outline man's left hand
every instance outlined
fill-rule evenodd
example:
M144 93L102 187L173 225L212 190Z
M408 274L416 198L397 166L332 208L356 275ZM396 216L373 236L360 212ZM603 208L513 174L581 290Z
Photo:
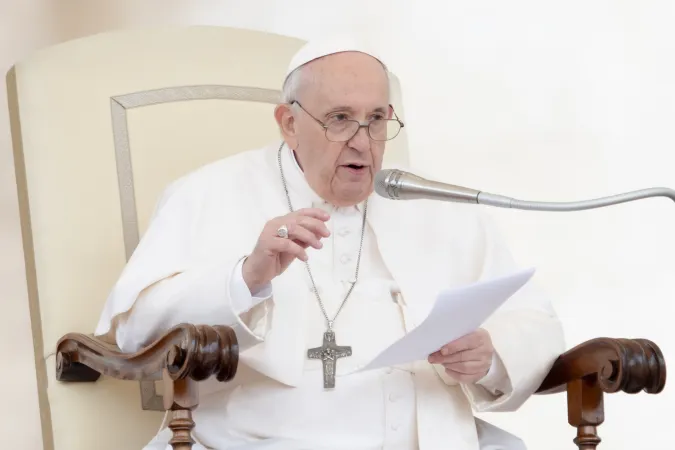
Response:
M493 359L494 350L489 333L483 329L479 329L473 332L445 345L438 351L431 354L428 359L430 363L443 365L447 374L459 382L464 383L474 383L486 376L490 369Z

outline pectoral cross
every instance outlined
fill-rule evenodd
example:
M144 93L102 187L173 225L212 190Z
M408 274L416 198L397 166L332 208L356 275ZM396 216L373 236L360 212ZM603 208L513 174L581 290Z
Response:
M352 355L352 350L350 346L338 346L335 342L335 333L329 330L324 333L323 344L321 347L312 348L308 350L308 358L313 359L319 359L322 361L323 369L324 388L330 389L335 387L336 364L338 359Z

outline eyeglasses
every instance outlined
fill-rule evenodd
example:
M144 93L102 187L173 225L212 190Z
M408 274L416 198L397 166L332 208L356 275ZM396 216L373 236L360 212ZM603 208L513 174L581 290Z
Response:
M399 133L404 124L394 112L395 119L374 119L367 123L363 124L356 120L337 117L330 118L326 123L322 122L311 114L297 101L293 101L291 104L295 103L308 115L324 128L326 137L329 141L336 142L345 142L351 140L361 128L366 128L370 139L374 141L387 141L395 138Z

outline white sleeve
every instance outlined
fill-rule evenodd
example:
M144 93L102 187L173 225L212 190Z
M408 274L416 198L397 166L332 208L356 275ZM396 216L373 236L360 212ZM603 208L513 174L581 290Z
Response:
M475 411L480 412L514 411L524 404L536 391L559 355L565 351L565 341L562 326L548 297L538 285L536 280L531 280L501 306L481 327L489 332L498 359L491 373L477 384L461 384ZM480 279L490 279L510 273L519 268L507 247L498 229L488 216L484 216L482 221L484 254Z
M267 286L253 299L244 282L244 294L248 294L248 307L246 307L246 298L236 280L237 268L241 273L241 264L243 257L229 262L216 263L201 267L195 267L160 281L144 289L134 303L133 308L118 321L115 332L116 343L123 352L134 352L151 343L172 327L182 323L230 326L235 332L241 352L263 341L271 327L271 316L273 309L273 299L271 295L271 287Z
M234 270L230 283L230 291L232 307L235 314L239 315L248 311L262 302L271 298L272 294L272 284L268 283L256 292L251 293L243 278L243 268L245 258L240 260Z
M509 390L508 375L501 359L496 352L493 355L491 367L486 375L480 380L476 382L476 384L482 386L489 391L492 395L497 396L502 395Z
M241 272L246 252L241 250L246 246L228 245L231 251L202 254L194 250L200 229L198 219L209 205L204 203L211 189L208 178L197 177L175 183L166 190L145 233L112 290L104 307L95 335L110 335L123 352L135 352L157 340L172 327L185 323L210 326L221 325L231 327L235 332L241 352L263 341L271 329L274 304L269 285L252 296L243 280Z

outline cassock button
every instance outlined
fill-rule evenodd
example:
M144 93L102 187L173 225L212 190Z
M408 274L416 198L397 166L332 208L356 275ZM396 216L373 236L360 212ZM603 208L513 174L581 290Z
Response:
M351 257L349 255L345 254L343 254L340 259L340 260L342 264L346 264L351 261Z
M350 234L350 229L346 227L344 227L340 229L338 233L341 237L344 237Z

